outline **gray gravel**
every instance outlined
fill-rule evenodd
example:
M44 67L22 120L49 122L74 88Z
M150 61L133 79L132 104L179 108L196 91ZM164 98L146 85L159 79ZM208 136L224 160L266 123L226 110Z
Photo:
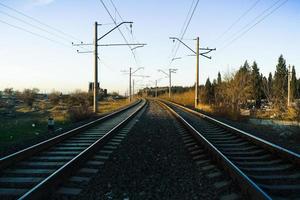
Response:
M186 149L180 136L178 135L174 125L176 121L156 103L151 102L145 113L141 117L139 122L134 126L127 137L114 152L97 175L90 181L88 186L77 199L180 199L215 199L216 195L211 183L197 168Z

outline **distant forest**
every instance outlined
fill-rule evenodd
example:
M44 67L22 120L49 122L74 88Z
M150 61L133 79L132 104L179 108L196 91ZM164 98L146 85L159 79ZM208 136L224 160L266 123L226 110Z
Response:
M251 64L246 60L242 66L236 71L229 74L226 74L222 77L219 71L216 79L210 80L208 77L205 84L200 86L200 101L204 104L208 104L217 108L222 108L236 112L241 108L254 108L258 109L262 107L262 103L272 109L273 109L275 114L279 115L287 111L288 88L288 81L289 67L290 69L290 99L292 108L300 108L299 103L296 99L300 99L300 78L297 80L295 66L287 66L286 60L284 58L281 54L273 74L271 71L267 77L260 73L259 64L255 61ZM188 91L194 90L194 87L172 87L172 93L182 93ZM294 113L295 116L300 114ZM151 92L153 96L153 90Z

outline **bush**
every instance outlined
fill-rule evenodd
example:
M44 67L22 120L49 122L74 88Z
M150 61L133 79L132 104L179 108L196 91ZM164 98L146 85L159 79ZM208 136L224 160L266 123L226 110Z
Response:
M60 92L56 92L55 91L51 92L48 96L49 100L53 106L57 105L58 104L60 100L62 95L61 94Z
M35 100L37 93L38 95L39 90L35 88L31 89L24 89L24 91L23 92L19 94L19 97L27 106L32 107Z
M93 113L90 108L90 96L88 93L79 91L74 92L76 93L70 94L70 95L67 99L66 104L67 102L67 113L68 117L72 122L76 122L92 117Z
M83 105L81 106L77 106L69 107L68 111L67 109L67 114L70 121L75 122L81 121L82 120L87 119L93 116L93 112L91 111L87 105Z

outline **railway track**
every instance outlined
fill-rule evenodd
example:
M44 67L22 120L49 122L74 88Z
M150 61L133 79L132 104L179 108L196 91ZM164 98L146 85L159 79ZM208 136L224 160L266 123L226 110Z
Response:
M224 123L190 109L174 103L162 100L160 102L164 104L183 125L188 128L194 140L188 139L190 143L190 147L197 146L204 147L205 152L210 155L210 159L220 167L226 171L241 190L243 195L252 199L300 199L300 155L249 134L236 128L230 126Z
M82 173L85 175L92 172L101 165L103 164L103 159L107 158L107 154L111 153L121 141L125 137L124 133L117 134L121 129L130 123L146 104L146 100L139 100L139 101L121 110L115 112L89 123L45 141L0 159L0 199L39 199L43 197L49 197L49 195L55 193L55 189L72 176L74 180L83 179L87 179L87 177L74 176L74 174Z

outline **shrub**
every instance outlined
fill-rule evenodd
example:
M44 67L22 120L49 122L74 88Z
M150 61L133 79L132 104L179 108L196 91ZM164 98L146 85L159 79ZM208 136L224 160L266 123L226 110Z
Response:
M82 120L87 119L93 116L93 112L90 110L88 106L84 105L80 106L77 106L69 107L68 111L67 109L67 114L70 121L75 122L81 121Z

